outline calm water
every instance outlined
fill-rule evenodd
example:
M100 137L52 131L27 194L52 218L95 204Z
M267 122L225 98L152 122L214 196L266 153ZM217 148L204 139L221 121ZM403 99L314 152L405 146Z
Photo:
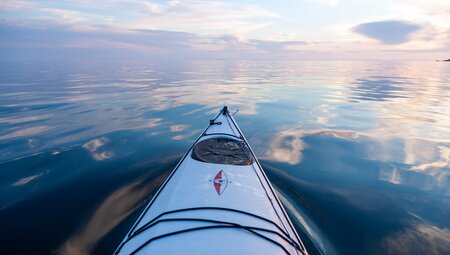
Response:
M0 239L3 254L111 254L158 187L205 126L209 118L226 103L233 110L238 109L237 119L312 254L450 254L450 64L441 62L280 62L173 61L154 62L142 63L22 62L0 63Z

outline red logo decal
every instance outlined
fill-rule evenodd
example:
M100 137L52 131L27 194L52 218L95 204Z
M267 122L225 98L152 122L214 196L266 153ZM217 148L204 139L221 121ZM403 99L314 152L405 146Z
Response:
M216 191L219 196L223 193L226 188L228 184L228 180L227 176L223 170L220 170L216 175L213 182L214 186Z

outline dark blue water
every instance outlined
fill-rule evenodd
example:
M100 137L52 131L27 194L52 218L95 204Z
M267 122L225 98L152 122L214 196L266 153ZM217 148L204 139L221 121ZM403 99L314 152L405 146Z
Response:
M305 62L283 61L274 62L254 61L150 61L128 63L114 62L1 62L0 67L0 241L3 254L109 254L113 252L153 194L207 123L208 119L226 103L232 110L238 109L237 119L312 254L450 254L450 64L443 62Z

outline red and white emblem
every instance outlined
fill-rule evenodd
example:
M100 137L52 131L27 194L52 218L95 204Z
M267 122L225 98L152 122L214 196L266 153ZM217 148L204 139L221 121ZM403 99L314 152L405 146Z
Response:
M219 196L223 193L226 188L228 184L228 179L226 173L222 170L220 170L216 175L213 181L214 186L216 191Z

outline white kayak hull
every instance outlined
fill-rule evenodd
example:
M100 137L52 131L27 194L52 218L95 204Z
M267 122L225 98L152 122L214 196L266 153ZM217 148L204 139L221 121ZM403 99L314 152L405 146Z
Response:
M303 245L284 209L249 145L227 108L226 107L216 116L178 164L153 198L114 254L272 254L307 254Z

